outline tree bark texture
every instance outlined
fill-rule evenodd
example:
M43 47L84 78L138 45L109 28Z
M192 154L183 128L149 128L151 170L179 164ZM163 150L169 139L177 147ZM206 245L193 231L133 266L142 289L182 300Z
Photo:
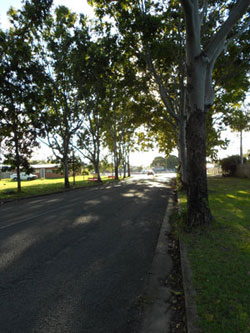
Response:
M66 188L70 188L70 186L68 174L68 162L67 158L64 158L63 162L64 174L64 187Z
M181 121L180 119L179 132L179 151L180 169L182 186L184 189L187 188L187 163L186 144L186 127L185 129L186 122L183 118Z
M115 180L119 180L119 172L118 167L119 169L118 165L115 165Z
M17 173L17 192L20 193L21 193L21 186L20 169L20 156L19 151L18 138L17 131L14 132L15 140L15 153L16 157Z
M128 153L127 163L128 177L132 176L131 175L130 164L129 158L129 154Z
M212 217L209 206L207 185L206 164L206 115L204 102L205 98L206 64L202 59L202 55L196 56L193 52L191 57L189 57L188 66L188 111L186 129L187 161L187 178L188 188L187 192L188 202L188 217L187 221L189 227L201 226L210 224Z
M98 182L102 182L101 176L100 176L99 161L96 161L94 164L95 172L97 175L97 180Z
M199 225L206 225L210 223L212 216L209 207L207 186L206 165L206 136L205 113L198 110L192 113L189 118L187 124L187 167L188 185L187 189L188 203L188 226L192 228Z

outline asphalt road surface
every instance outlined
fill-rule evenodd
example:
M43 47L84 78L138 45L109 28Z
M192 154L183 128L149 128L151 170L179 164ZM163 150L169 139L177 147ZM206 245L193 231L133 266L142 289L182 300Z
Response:
M7 203L0 208L0 333L56 332L60 333L97 332L108 333L137 332L140 324L140 300L153 256L160 228L165 212L170 190L164 178L148 177L104 186L72 191L59 194Z

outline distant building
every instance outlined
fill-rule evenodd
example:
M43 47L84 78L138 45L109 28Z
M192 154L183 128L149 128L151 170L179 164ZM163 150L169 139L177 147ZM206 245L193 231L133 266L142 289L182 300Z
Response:
M64 176L63 173L58 171L58 168L61 166L58 164L39 164L35 165L31 165L34 171L32 172L37 175L38 178L44 178L48 179L57 178L61 178Z

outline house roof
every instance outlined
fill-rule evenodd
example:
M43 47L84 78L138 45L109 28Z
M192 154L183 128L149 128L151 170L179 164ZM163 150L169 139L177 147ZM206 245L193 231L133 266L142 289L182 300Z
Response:
M36 165L31 165L32 168L36 169L40 169L45 168L45 169L47 168L48 169L56 167L58 167L61 165L57 164L34 164Z

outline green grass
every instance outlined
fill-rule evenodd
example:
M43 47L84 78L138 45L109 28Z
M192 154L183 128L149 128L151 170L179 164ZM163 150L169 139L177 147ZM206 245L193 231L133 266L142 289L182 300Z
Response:
M201 332L206 333L215 333L219 332L227 333L250 332L250 179L225 178L215 177L211 177L208 182L210 206L215 220L209 228L205 231L195 231L191 233L182 235L188 247L188 253L191 265L194 285L197 292L197 303ZM184 194L180 192L181 205L185 209L186 203L186 199Z
M0 199L13 199L30 196L43 194L47 194L59 191L64 189L64 179L62 178L56 179L40 179L29 181L22 181L21 183L22 189L22 193L17 193L17 182L9 179L2 179L0 182ZM73 187L73 177L69 177L70 185L71 183L71 188L76 188L80 187L96 185L96 182L92 181L88 181L89 176L75 176L76 183ZM102 177L103 182L113 181L106 177Z

